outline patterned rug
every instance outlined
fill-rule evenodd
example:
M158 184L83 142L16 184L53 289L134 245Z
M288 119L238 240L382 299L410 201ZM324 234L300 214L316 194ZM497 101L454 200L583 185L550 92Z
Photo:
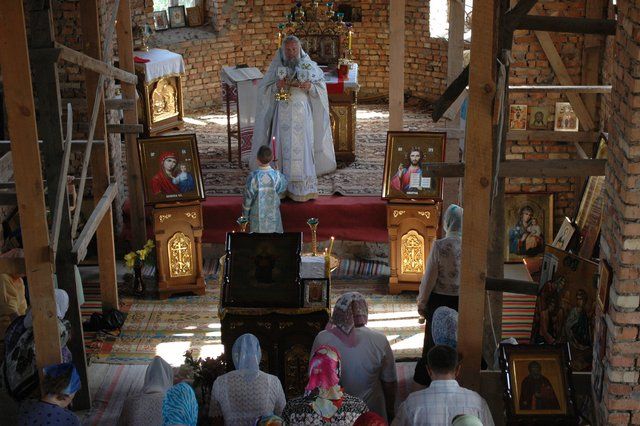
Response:
M113 341L109 352L103 351L94 355L93 362L113 364L142 364L150 362L154 355L160 355L173 365L180 365L183 360L183 354L188 349L194 350L194 354L201 357L216 356L222 352L220 323L217 313L219 298L219 288L214 279L208 279L208 286L205 296L191 296L169 299L164 301L154 300L135 300L129 310L127 319L118 338ZM342 293L355 290L362 292L367 298L370 307L369 326L386 334L392 346L396 359L413 359L420 356L423 336L423 327L419 324L414 294L385 295L386 277L376 279L340 281L333 281L332 305Z
M320 177L318 184L320 195L330 195L336 193L344 195L369 196L381 194L383 170L386 142L386 133L388 129L388 105L358 105L356 132L356 159L352 164L339 163L336 172ZM226 117L221 111L192 113L185 117L185 129L179 133L196 133L197 137L205 190L207 196L226 195L240 195L248 172L246 158L243 158L243 168L239 167L237 161L237 141L232 138L232 163L228 162L228 153ZM408 110L404 116L405 130L426 130L434 125L425 112Z

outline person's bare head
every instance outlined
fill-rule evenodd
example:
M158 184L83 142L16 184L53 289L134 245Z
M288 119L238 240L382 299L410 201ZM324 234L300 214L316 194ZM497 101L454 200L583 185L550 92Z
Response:
M257 155L257 161L263 165L267 165L271 162L273 158L273 154L271 149L270 147L266 145L262 145L259 149Z
M296 36L290 35L285 38L282 45L284 54L284 65L291 68L295 68L300 60L301 56L301 45L300 41Z

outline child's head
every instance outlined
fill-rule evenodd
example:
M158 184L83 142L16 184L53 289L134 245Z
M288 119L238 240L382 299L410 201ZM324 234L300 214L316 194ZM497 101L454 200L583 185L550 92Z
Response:
M181 172L187 172L187 168L188 170L187 164L183 163L181 163L179 167L180 167Z
M269 164L272 160L273 159L273 155L272 151L270 147L266 145L264 145L259 148L257 155L257 159L261 164L265 165Z

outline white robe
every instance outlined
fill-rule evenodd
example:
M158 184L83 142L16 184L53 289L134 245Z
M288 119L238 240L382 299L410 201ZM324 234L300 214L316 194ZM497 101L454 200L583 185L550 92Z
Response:
M275 98L277 78L277 68L283 66L284 55L279 49L258 89L259 98L250 164L253 171L256 167L257 151L261 145L271 145L272 136L276 137L275 166L283 172L288 181L287 195L295 201L304 201L318 197L317 176L328 173L336 169L336 163L330 124L328 99L323 71L301 50L300 66L307 67L312 85L308 93L300 89L292 87L290 91L291 96L289 101L276 102Z

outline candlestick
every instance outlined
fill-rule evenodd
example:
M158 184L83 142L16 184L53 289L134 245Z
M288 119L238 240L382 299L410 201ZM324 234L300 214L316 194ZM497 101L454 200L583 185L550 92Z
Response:
M334 242L335 239L332 235L331 240L328 252L329 256L331 255Z
M353 31L349 30L348 35L348 49L351 50L352 46L352 32Z

